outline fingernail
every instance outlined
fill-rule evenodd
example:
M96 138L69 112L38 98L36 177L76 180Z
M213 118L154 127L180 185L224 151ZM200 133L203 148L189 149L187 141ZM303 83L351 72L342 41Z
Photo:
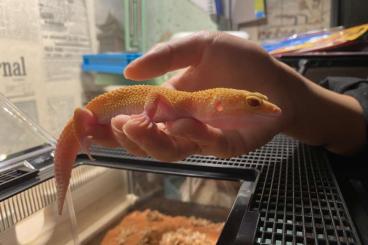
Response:
M139 59L137 59L133 61L129 64L128 65L124 70L123 72L123 76L127 79L129 79L133 80L130 73L132 69L134 70L135 65L136 67L136 61Z
M138 115L132 115L122 128L124 133L128 135L129 134L127 129L129 128L129 132L130 132L132 128L141 130L142 128L147 129L149 128L150 120L148 120L145 116L141 114L136 114Z
M111 119L111 125L115 128L119 130L121 130L124 125L128 121L130 117L127 115L119 115Z
M165 48L166 50L166 45L164 44L157 44L157 45L150 49L145 55L150 55L155 53L162 52Z

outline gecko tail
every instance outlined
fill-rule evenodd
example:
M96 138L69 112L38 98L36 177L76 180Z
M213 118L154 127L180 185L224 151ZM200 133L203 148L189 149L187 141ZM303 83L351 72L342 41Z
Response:
M73 122L71 119L63 130L58 140L56 147L54 158L54 172L56 183L57 196L57 200L58 214L61 215L63 210L64 202L68 188L70 180L72 169L78 152L80 148L79 143L75 135L73 126Z

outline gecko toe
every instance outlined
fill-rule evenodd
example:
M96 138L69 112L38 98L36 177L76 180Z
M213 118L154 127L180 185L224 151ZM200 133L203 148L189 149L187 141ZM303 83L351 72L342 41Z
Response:
M91 153L90 148L92 144L93 138L92 136L88 136L84 138L81 143L82 143L81 145L81 149L83 153L87 155L90 160L92 161L96 160L92 157Z

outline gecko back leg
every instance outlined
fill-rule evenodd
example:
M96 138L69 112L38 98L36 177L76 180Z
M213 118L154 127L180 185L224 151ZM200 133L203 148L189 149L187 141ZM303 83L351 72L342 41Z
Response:
M83 153L87 154L91 161L93 159L90 153L90 147L92 143L93 137L93 129L96 124L97 124L97 120L96 118L90 110L82 108L77 108L74 113L74 119L73 117L74 123L74 130L79 142L81 150Z

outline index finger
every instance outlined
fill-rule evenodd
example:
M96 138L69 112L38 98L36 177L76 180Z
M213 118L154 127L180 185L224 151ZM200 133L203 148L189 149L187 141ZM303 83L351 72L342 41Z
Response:
M124 76L129 79L139 81L147 80L161 75L174 70L198 64L201 60L202 54L206 46L211 40L211 34L201 32L190 36L163 43L157 45L147 53L145 55L129 64L124 71Z

